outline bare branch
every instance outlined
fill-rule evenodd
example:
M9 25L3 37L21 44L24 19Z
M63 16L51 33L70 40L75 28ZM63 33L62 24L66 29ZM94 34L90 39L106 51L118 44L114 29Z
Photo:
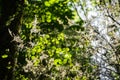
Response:
M111 14L110 14L108 10L107 11L108 15L107 16L113 20L113 21L119 25L120 25L120 23L116 20L115 20Z

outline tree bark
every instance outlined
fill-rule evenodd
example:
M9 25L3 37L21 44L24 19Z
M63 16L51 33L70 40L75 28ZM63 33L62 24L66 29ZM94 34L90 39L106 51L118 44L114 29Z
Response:
M15 64L15 55L17 50L16 46L17 48L17 42L15 41L13 41L15 36L18 36L19 34L19 27L22 15L22 6L20 9L20 5L23 5L24 4L24 0L1 0L1 9L0 24L0 80L14 80L13 78L14 74L13 76L13 71ZM8 57L6 58L1 57L4 55L8 55Z

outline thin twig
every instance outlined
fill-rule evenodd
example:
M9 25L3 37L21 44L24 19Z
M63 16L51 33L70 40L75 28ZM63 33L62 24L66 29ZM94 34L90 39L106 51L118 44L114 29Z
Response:
M119 25L120 25L120 23L116 20L114 19L112 15L111 16L108 10L107 11L108 15L107 16L113 20L113 21Z

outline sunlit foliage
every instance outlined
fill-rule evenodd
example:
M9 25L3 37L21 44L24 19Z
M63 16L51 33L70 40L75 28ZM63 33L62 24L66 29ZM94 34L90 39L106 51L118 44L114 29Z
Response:
M80 18L76 20L75 18L76 14L75 9L73 9L71 3L73 3L69 0L41 0L39 1L26 1L26 6L24 9L24 18L21 31L21 37L23 41L23 45L22 43L19 50L19 54L18 61L16 67L18 71L16 73L16 79L27 80L32 79L37 80L41 79L44 80L48 79L53 80L58 80L65 79L69 80L73 79L78 80L85 80L90 78L92 79L91 75L94 71L93 70L93 65L90 64L90 59L91 53L87 53L89 52L88 46L89 48L90 46L89 36L85 30L82 26L83 22Z

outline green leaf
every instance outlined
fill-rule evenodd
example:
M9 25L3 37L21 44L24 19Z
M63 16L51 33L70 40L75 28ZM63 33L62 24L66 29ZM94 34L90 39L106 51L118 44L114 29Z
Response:
M72 57L72 55L68 53L66 54L65 54L64 58L68 59Z
M9 56L5 54L1 56L3 57L1 58L7 58Z
M31 56L31 59L34 60L35 58L35 56Z
M64 59L63 62L63 64L66 64L68 60L69 59Z
M47 1L45 1L45 6L48 6L48 8L51 4Z
M93 70L94 69L90 66L88 66L87 71L89 73L91 73Z
M60 59L55 59L54 62L55 65L61 65L62 64L62 60Z
M81 80L87 80L87 77L85 76L83 76Z

